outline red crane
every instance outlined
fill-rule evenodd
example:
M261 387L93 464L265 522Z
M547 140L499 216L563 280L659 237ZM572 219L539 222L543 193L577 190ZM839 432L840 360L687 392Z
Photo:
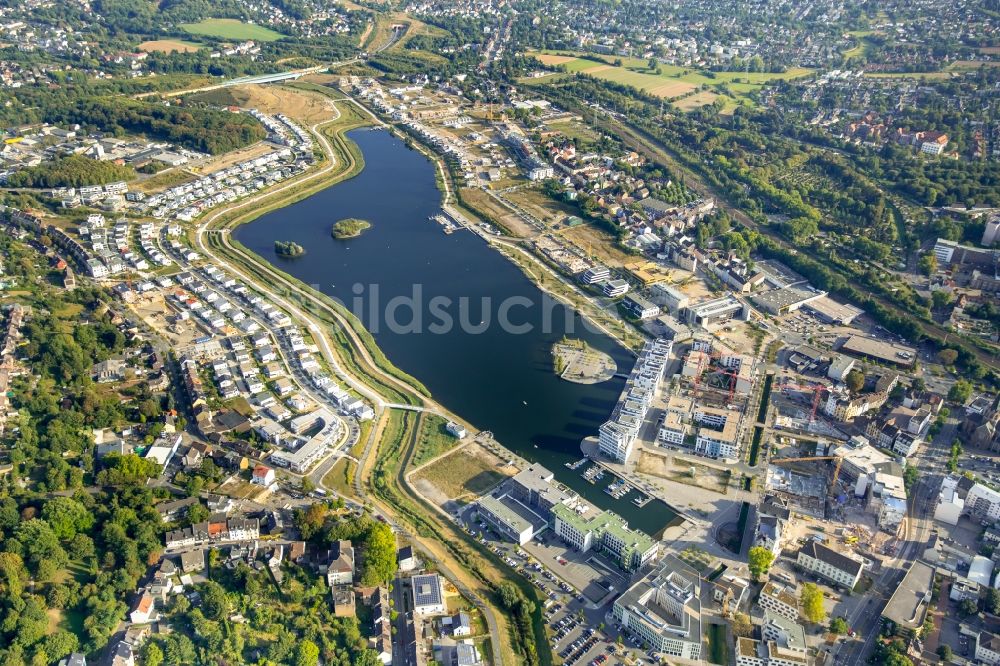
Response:
M787 389L799 390L813 393L812 404L810 418L810 422L814 422L823 391L827 390L826 386L820 383L815 383L803 385L786 382L779 385L779 389L783 391Z

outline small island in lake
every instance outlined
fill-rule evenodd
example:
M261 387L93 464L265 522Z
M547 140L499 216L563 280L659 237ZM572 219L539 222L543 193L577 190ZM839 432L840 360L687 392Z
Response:
M372 226L371 223L365 220L354 218L347 218L337 222L333 225L332 232L333 237L337 239L345 239L357 237Z
M276 254L283 257L298 257L305 254L305 249L299 244L289 241L275 241L274 245Z
M558 342L552 348L553 360L553 369L560 378L570 382L582 384L596 384L611 379L617 371L617 365L611 356L590 346L586 341L564 337Z

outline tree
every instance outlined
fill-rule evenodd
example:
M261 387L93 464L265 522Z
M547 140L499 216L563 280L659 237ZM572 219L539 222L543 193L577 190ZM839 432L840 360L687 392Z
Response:
M21 546L21 552L29 570L38 575L41 571L41 562L50 562L56 569L64 567L69 558L59 543L58 538L48 523L40 519L35 518L19 524L14 532L14 537Z
M209 510L199 502L190 506L186 512L186 516L189 522L193 524L205 521L209 518L210 514Z
M959 612L962 616L967 617L977 615L979 611L977 603L973 600L967 598L962 600L959 605Z
M942 308L948 305L952 302L952 296L949 292L939 289L932 292L931 297L933 307L938 308Z
M42 510L42 518L48 522L56 536L62 540L70 540L79 532L85 532L93 526L94 520L93 514L79 502L70 497L58 496L47 501Z
M295 666L316 666L319 658L319 648L315 643L309 640L302 640L298 645L296 649Z
M951 661L953 657L953 651L949 645L945 644L940 644L937 650L937 653L941 660L947 663Z
M845 384L852 393L856 394L863 388L865 381L865 376L863 372L853 368L845 377Z
M766 548L759 546L755 546L749 549L748 558L748 564L750 572L754 580L758 580L767 573L774 559L773 553Z
M215 620L220 620L228 616L230 611L230 601L224 588L214 581L207 581L202 587L203 608L206 617Z
M960 379L950 388L948 395L948 399L957 403L963 404L971 397L972 387L971 383L964 379Z
M164 655L162 650L154 641L147 641L142 650L143 662L144 666L161 666L164 660Z
M357 655L354 661L354 666L382 666L382 662L375 651L366 648Z
M958 351L948 348L939 351L936 356L940 363L945 366L953 366L958 357Z
M984 607L986 611L994 615L1000 615L1000 590L990 587L987 592Z
M933 253L927 253L921 257L918 263L918 266L922 274L929 276L933 274L937 271L938 265L936 257Z
M805 583L802 587L800 595L800 601L805 618L810 622L816 624L821 623L826 617L826 612L823 605L823 591L814 583Z
M387 583L395 573L397 564L396 557L396 543L394 534L389 526L380 522L374 522L365 541L364 569L361 578L362 585L373 586Z
M509 581L504 581L498 586L497 590L502 606L506 609L511 609L519 602L521 595L519 591L515 585Z
M829 628L831 633L839 635L847 634L849 628L845 618L837 616L831 620Z
M748 637L752 634L753 628L750 618L747 614L736 612L730 622L734 635L741 637Z

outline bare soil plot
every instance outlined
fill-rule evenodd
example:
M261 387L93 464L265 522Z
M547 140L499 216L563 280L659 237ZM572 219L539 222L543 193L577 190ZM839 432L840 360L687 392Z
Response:
M195 178L194 176L183 169L178 167L165 170L144 179L138 180L130 185L130 189L146 193L154 192L169 188Z
M231 105L255 109L268 114L283 113L296 120L308 125L330 119L334 114L331 100L315 92L283 86L249 84L195 94L194 99L222 105Z
M525 188L505 194L506 199L519 206L526 212L547 224L563 221L568 216L577 215L576 209L553 199L538 190Z
M138 50L149 53L156 52L170 53L175 52L185 53L198 51L202 46L194 43L181 40L164 39L162 40L153 40L144 42L138 45Z
M208 173L229 167L234 164L255 158L273 151L274 147L271 143L260 142L239 150L228 152L213 158L195 167L190 170L202 173Z
M502 225L511 235L522 238L534 236L536 231L517 215L498 202L491 196L479 188L462 188L461 193L462 198L470 207L482 212Z
M625 263L636 258L618 246L616 239L607 232L592 225L584 223L573 227L568 227L558 232L563 239L585 252L589 256L596 257L598 261L612 267L620 267Z
M541 53L532 55L544 64L550 66L555 66L576 60L576 56L571 56L548 54Z
M732 473L728 470L722 470L692 462L686 459L680 460L669 454L661 454L642 449L636 467L638 472L675 482L699 487L723 494L727 493L731 481Z

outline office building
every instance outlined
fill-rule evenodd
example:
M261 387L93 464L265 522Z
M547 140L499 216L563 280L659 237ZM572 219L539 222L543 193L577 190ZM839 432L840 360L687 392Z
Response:
M612 613L615 620L622 629L638 639L641 643L666 656L697 661L701 659L702 631L700 593L700 577L697 572L674 556L666 557L661 565L647 576L633 585L614 602Z

